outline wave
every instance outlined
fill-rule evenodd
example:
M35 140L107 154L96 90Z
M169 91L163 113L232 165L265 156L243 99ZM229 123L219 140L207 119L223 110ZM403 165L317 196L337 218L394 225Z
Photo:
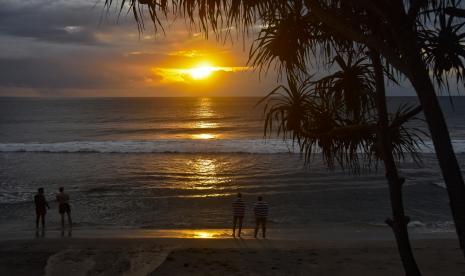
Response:
M419 220L415 220L408 223L408 228L412 231L418 233L446 233L455 231L455 225L453 221L436 221L424 222ZM389 226L385 223L377 222L372 222L367 224L368 226L377 227L387 228Z
M289 153L299 153L298 147L292 148L292 142L288 142L278 139L273 139L265 140L261 139L239 140L202 140L180 139L178 140L133 141L81 141L67 142L45 143L0 143L0 152L39 152L62 153L247 153L266 154Z
M433 185L440 188L447 189L447 187L445 183L446 182L440 181L438 182L432 182L432 186Z
M409 222L408 227L419 233L435 233L454 232L455 230L454 222L450 221L439 221L426 223L421 221L413 221Z
M280 139L219 139L204 140L182 139L175 139L173 140L135 141L79 141L65 142L43 143L34 142L30 143L0 143L0 152L39 152L62 153L240 153L263 154L299 153L299 147L294 144L290 140L284 141ZM465 153L465 140L454 140L453 145L456 153ZM430 141L426 141L424 146L420 148L419 153L434 153L434 148Z

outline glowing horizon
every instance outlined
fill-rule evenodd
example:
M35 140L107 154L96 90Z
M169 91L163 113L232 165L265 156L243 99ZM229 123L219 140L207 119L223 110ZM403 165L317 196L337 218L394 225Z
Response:
M27 12L36 7L41 0L24 3L20 1L7 1L4 6L12 15L2 27L2 57L6 60L0 66L4 73L0 79L0 96L47 97L177 97L204 96L261 96L275 87L274 78L259 82L258 72L252 72L247 65L247 49L252 40L248 40L243 43L221 43L213 39L207 40L183 21L170 22L165 34L153 32L149 28L140 34L134 20L126 20L117 23L117 27L109 19L102 23L100 10L94 8L95 4L87 1L54 2L54 9L36 9L37 15Z
M191 67L179 68L173 67L154 67L150 69L153 74L161 77L163 82L180 82L189 83L201 81L205 81L209 79L219 72L229 72L227 73L243 72L249 70L249 67L237 66L216 66L209 62L205 61Z

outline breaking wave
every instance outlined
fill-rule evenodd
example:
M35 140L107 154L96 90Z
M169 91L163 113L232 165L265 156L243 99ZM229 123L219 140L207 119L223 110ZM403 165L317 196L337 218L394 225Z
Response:
M67 142L45 143L0 143L0 152L39 152L62 153L165 153L250 153L263 154L292 153L299 152L297 147L293 148L291 142L287 143L278 139L270 139L265 142L263 139L247 140L187 140L166 140L144 141L83 141Z
M62 153L239 153L262 154L299 153L299 147L290 141L284 141L280 139L270 139L266 140L260 139L218 139L204 140L179 139L175 140L134 141L82 141L43 143L34 142L32 143L0 143L0 152L39 152ZM456 153L465 153L465 140L454 140L453 145ZM431 142L427 141L420 149L420 153L434 153L434 149Z

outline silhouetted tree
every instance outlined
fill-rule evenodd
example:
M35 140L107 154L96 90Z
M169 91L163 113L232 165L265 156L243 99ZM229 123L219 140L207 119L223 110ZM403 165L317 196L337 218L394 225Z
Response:
M375 53L371 54L372 64L367 56L351 50L345 57L338 54L333 58L338 68L328 68L332 73L313 82L307 77L302 80L292 76L288 78L288 86L280 85L265 97L265 135L268 136L274 130L285 139L292 139L303 150L307 163L315 151L320 151L326 164L331 168L336 164L350 169L355 172L359 172L360 167L370 167L379 160L383 161L389 187L393 218L385 220L391 227L395 235L403 265L408 275L421 275L414 259L408 236L407 224L409 219L405 216L402 197L402 185L405 180L399 177L395 160L403 159L405 153L409 153L417 160L416 154L421 139L416 131L406 128L402 125L422 110L418 108L401 108L389 118L384 87L384 73L380 57Z
M388 66L408 79L415 89L421 104L447 188L452 212L461 247L465 255L465 187L461 172L452 146L446 122L438 101L434 81L439 84L448 82L448 74L435 74L435 79L430 78L429 71L433 63L437 71L448 72L459 72L461 68L454 68L458 63L450 61L451 54L462 60L461 49L454 40L436 36L441 41L425 40L425 30L447 28L447 24L440 23L454 19L437 20L441 15L445 18L451 14L459 15L461 10L461 0L301 0L295 1L266 0L121 0L121 10L127 7L132 10L140 28L145 27L140 7L146 7L155 26L161 26L161 19L170 13L187 17L191 23L202 29L207 36L210 31L219 32L224 27L233 27L245 34L250 33L251 29L260 26L262 30L273 28L277 30L278 40L260 40L264 47L270 48L267 56L258 59L257 65L270 64L277 60L281 68L289 72L297 70L310 71L312 59L318 53L329 58L332 44L357 43L379 53ZM448 45L441 50L429 52L439 45ZM462 28L458 24L452 31L457 33ZM431 61L450 62L444 66ZM106 5L111 5L113 0L106 0Z

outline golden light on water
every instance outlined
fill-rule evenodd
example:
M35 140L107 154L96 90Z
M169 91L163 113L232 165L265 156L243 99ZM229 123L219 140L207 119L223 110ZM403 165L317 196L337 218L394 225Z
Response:
M211 232L203 231L197 231L193 233L193 237L195 238L204 239L208 239L215 238L215 233L214 233L210 231Z
M219 159L214 156L205 155L193 158L186 163L186 170L195 177L191 178L190 183L186 183L184 187L186 189L199 190L199 194L194 197L206 197L214 195L220 196L224 193L218 193L217 189L221 189L223 184L230 180L226 177L221 175L221 171L225 168L225 161ZM190 115L193 120L189 122L189 126L195 133L189 134L188 138L198 140L204 140L204 142L192 142L195 144L197 143L201 147L208 147L210 139L221 139L224 135L218 131L223 125L219 111L215 109L211 98L198 98L195 107Z
M201 175L212 176L216 174L216 163L214 159L200 158L198 158L191 163L192 167L196 173Z
M219 175L225 165L224 161L220 161L214 157L200 157L189 161L186 168L190 168L190 173L197 176L193 180L189 186L190 189L198 190L202 190L206 192L206 190L214 190L222 187L223 184L228 181L227 177L221 176Z
M212 103L210 98L200 98L199 100L198 107L194 115L197 118L204 119L208 119L213 117L216 115L212 107Z
M213 134L203 133L201 134L193 134L192 137L194 139L201 139L205 140L218 138L217 137L217 136Z
M157 230L137 230L129 232L124 230L124 233L130 233L131 237L145 237L168 238L178 238L201 239L220 239L231 238L230 229L198 229L200 230L192 229L159 229ZM249 230L243 229L243 232L248 232Z
M195 128L199 128L203 129L214 128L219 127L219 123L213 122L201 121L197 121L199 122L195 122L194 125Z
M219 127L219 124L215 122L211 122L210 119L216 116L215 112L212 108L211 98L200 98L199 100L198 107L196 111L193 115L194 118L199 118L200 120L193 123L192 128L204 130L206 131L204 132L190 135L192 139L207 140L220 138L219 134L212 133L212 129Z

